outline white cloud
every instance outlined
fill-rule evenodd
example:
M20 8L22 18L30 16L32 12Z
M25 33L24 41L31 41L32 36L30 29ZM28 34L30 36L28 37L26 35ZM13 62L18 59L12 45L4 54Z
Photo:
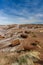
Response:
M19 15L17 16L10 14L9 15L4 13L4 10L0 10L0 24L4 25L5 24L13 24L13 23L17 24L21 24L30 23L28 24L32 23L43 22L43 20L39 20L38 18L40 17L38 16L43 17L43 14L34 14L32 15L30 14L24 9L21 11L20 12L15 10L16 9L12 9L12 11L10 8L9 12L14 14L14 13ZM18 16L21 15L23 16ZM27 17L27 18L26 19L26 17Z
M37 17L43 17L43 14L37 13L39 14L36 14Z

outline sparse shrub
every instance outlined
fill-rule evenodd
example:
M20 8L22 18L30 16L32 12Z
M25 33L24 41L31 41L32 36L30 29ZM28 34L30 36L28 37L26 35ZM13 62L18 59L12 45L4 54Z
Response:
M33 31L32 33L32 37L37 37L35 33Z
M19 65L26 64L27 64L27 60L26 57L22 56L18 59Z
M35 33L33 36L34 37L36 37Z

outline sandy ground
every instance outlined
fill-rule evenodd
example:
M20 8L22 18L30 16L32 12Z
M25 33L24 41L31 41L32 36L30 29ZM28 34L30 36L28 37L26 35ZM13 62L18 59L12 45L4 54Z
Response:
M7 46L14 43L15 44L18 45L19 43L19 41L13 41L19 38L20 40L20 45L21 43L26 46L28 44L29 46L32 42L37 41L40 43L38 44L42 47L39 49L38 47L36 50L40 52L40 62L35 63L35 65L43 65L43 25L18 25L20 26L14 25L10 25L6 26L0 26L0 63L1 61L2 60L3 65L7 65L7 63L5 64L3 63L5 63L4 59L1 58L2 55L2 57L6 54L6 51L10 51L12 50L12 47L14 51L17 47L18 46L11 47ZM23 38L19 36L22 34L22 33L27 35L27 38ZM3 52L3 49L5 50L7 50ZM15 52L15 55L16 56L19 56L17 55L16 54ZM10 62L13 61L15 60L11 60ZM11 65L9 63L8 65ZM22 48L21 46L20 48ZM28 32L25 32L26 31ZM36 49L34 49L34 50L35 50ZM7 53L8 55L8 52ZM12 54L13 54L13 53L12 52ZM7 62L7 59L6 60ZM2 64L0 64L0 65L1 65ZM13 64L12 63L12 65L13 65ZM18 44L17 44L17 43L18 43Z

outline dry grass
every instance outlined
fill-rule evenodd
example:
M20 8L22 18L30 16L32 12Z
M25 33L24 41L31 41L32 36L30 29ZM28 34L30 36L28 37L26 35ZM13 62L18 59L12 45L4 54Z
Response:
M17 65L15 64L22 65L34 65L34 60L35 62L38 61L40 59L39 56L40 53L36 51L32 51L28 52L20 53L21 54L17 53L13 52L14 53L2 53L3 55L0 54L0 65L8 65L6 64L13 65L11 64Z

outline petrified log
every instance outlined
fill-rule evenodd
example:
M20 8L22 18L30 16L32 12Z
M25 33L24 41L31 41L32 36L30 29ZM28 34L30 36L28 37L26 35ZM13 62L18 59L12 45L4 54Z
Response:
M32 32L30 31L25 30L26 35L27 34L30 34Z
M23 33L23 34L20 35L21 38L27 38L28 36L28 35Z
M39 44L35 42L31 43L19 43L21 44L16 47L16 51L19 52L29 50L29 51L34 50L38 49L36 48L41 48ZM21 42L21 41L20 40L20 42Z
M0 35L0 39L6 38L5 37Z
M8 46L11 46L12 47L20 44L20 40L18 39L16 39L10 42L12 43Z

